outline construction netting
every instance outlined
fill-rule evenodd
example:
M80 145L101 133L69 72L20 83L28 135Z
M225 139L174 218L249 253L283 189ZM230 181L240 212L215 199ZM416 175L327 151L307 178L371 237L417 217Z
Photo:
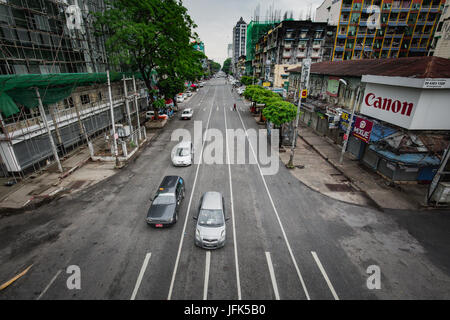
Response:
M252 61L255 56L255 47L261 37L265 34L271 29L275 27L281 21L269 21L271 22L266 21L260 22L262 21L251 21L247 28L246 52L246 61Z
M37 87L43 104L47 105L59 102L70 96L72 92L76 87L89 85L95 83L107 83L107 73L59 73L57 74L34 74L12 75L0 75L0 110L6 118L7 117L20 112L17 103L30 109L38 106L38 100L36 92ZM130 77L134 75L136 79L142 79L141 73L126 73L112 72L110 75L110 82L121 80L123 76Z

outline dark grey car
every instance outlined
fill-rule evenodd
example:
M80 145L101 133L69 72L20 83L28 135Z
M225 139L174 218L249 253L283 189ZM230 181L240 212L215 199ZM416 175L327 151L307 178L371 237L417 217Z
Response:
M156 227L163 227L171 225L177 222L179 210L182 201L185 195L185 184L184 179L178 176L166 176L161 183L155 196L152 200L152 204L148 211L146 220L149 225Z

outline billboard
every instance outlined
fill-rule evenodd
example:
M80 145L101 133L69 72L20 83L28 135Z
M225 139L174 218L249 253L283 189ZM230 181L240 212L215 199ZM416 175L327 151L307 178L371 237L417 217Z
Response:
M368 116L410 130L450 130L450 108L448 108L450 97L450 89L446 88L437 89L425 88L419 88L371 83L367 83L361 103L360 114ZM441 81L433 82L428 81L429 86L440 85Z

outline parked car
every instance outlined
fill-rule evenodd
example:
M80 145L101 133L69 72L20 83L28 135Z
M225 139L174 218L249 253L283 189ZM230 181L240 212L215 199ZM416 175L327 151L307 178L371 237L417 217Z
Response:
M155 196L152 200L152 203L148 211L146 221L148 225L160 228L172 225L178 221L180 205L185 196L185 184L184 179L178 176L166 176L161 183Z
M185 141L178 144L173 148L171 156L171 159L174 166L188 166L192 164L193 162L193 158L194 154L193 145L191 141Z
M180 103L184 101L184 97L183 94L178 94L176 98L177 99L177 103Z
M152 109L151 111L147 111L146 114L146 119L148 120L153 119L154 115L154 111Z
M198 215L193 218L197 220L195 239L195 244L200 247L207 249L215 249L223 247L225 245L226 237L226 227L225 223L228 219L225 213L225 208L224 199L221 193L217 192L206 192L201 199L198 211Z
M186 93L188 97L191 97L192 96L192 92L191 91L187 91Z
M183 110L181 114L181 119L185 120L183 119L190 120L192 118L193 114L193 109L191 108L187 108Z
M146 112L146 120L150 120L155 118L154 115L154 111L152 110ZM165 113L161 110L159 110L158 113L158 119L163 119L167 118L167 114L163 114Z

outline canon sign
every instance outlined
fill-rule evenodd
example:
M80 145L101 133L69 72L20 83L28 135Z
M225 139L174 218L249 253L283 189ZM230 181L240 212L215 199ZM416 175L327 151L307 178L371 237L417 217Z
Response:
M404 115L410 117L414 106L413 102L395 100L388 98L384 98L380 96L377 97L374 93L368 93L365 97L365 101L366 106L392 112L392 113Z

